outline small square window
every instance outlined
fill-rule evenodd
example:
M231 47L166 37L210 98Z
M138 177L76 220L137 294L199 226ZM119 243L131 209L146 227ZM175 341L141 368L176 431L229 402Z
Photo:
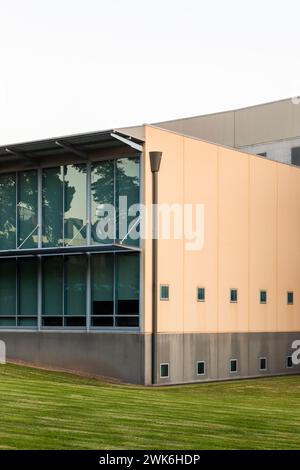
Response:
M197 291L197 301L202 302L206 301L205 300L205 288L199 288L198 286Z
M259 370L263 371L266 370L267 370L267 358L259 358Z
M294 301L294 294L291 290L290 292L287 292L287 304L289 305L293 305Z
M161 285L160 288L160 300L169 300L169 285Z
M168 378L169 376L169 364L167 363L163 363L161 364L160 365L160 378Z
M237 361L238 363L237 359L231 359L230 362L230 373L236 373L237 371Z
M267 302L267 291L265 290L261 290L260 293L260 303L262 304L266 304Z
M288 356L286 362L286 366L287 368L291 368L293 367L292 356Z
M197 364L197 375L205 375L205 362L203 361L198 361Z
M237 289L230 289L230 302L233 303L237 303L238 297L238 293Z

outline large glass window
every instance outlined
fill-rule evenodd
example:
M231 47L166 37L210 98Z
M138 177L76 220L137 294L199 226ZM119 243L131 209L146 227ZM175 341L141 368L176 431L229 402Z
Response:
M115 164L114 160L103 161L92 166L91 181L91 239L93 244L109 243L113 243L115 238L115 214L114 210Z
M3 259L0 263L0 326L16 326L16 263L15 259Z
M16 173L10 174L0 175L0 205L1 203L0 212L0 250L16 249Z
M74 246L86 245L86 165L69 165L64 167L64 239L65 245Z
M37 197L37 171L27 171L18 173L18 195L17 210L18 220L17 231L18 235L17 246L24 249L37 247L38 240Z
M42 300L43 298L42 306L42 313L43 317L42 324L44 326L63 326L63 256L52 256L50 257L43 258L42 263Z
M65 298L64 307L65 305L64 314L65 315L64 322L64 326L85 326L86 322L86 283L87 263L86 256L74 255L76 256L69 256L65 257L64 274L64 290Z
M92 317L92 326L114 326L114 254L98 254L92 256L91 268L92 270L91 274L92 292L92 307L91 311Z
M140 162L139 158L123 158L116 161L116 199L117 221L117 239L128 245L139 246L139 228L140 230L139 218L140 214L138 210L138 205L140 201Z
M42 192L43 214L42 220L43 226L42 235L43 233L43 246L52 247L62 246L63 242L63 167L54 167L56 168L44 169L43 172L43 188Z
M117 261L116 284L116 326L126 327L127 326L138 326L139 322L139 254L117 254Z
M27 258L18 260L18 267L17 271L18 275L18 326L35 326L37 323L37 272L38 260L35 258Z

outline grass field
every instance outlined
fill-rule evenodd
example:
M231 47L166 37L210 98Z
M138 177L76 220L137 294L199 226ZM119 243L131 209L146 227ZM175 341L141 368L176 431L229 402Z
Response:
M153 389L135 386L112 384L62 373L51 372L8 364L0 366L0 449L300 449L300 376L294 376L222 383L201 384Z

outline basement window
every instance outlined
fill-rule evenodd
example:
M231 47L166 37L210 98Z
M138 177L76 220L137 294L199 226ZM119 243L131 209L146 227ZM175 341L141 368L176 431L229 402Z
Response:
M203 361L198 361L197 364L197 375L205 375L205 362Z
M237 359L231 359L230 362L230 373L237 373L237 367L238 363Z
M267 302L267 291L265 290L261 290L260 293L260 303L262 304L266 304Z
M169 376L169 364L167 363L163 363L161 364L160 365L160 378L168 378Z
M267 370L267 358L263 357L261 358L259 358L259 369L260 371L264 371Z
M199 287L197 289L197 301L202 302L206 301L205 300L205 288Z
M286 362L286 366L287 368L291 368L293 367L292 356L288 356Z
M294 301L294 296L293 292L289 291L291 292L287 292L287 304L289 305L293 305Z
M169 300L169 285L160 285L160 300L165 300L165 301Z

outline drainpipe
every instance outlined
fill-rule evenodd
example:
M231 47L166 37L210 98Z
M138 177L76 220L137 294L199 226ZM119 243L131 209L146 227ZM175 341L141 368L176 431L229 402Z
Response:
M158 193L158 174L162 156L162 152L154 151L149 152L152 177L152 342L151 346L152 356L152 383L153 385L157 383L157 315L158 293L158 224L157 215Z

